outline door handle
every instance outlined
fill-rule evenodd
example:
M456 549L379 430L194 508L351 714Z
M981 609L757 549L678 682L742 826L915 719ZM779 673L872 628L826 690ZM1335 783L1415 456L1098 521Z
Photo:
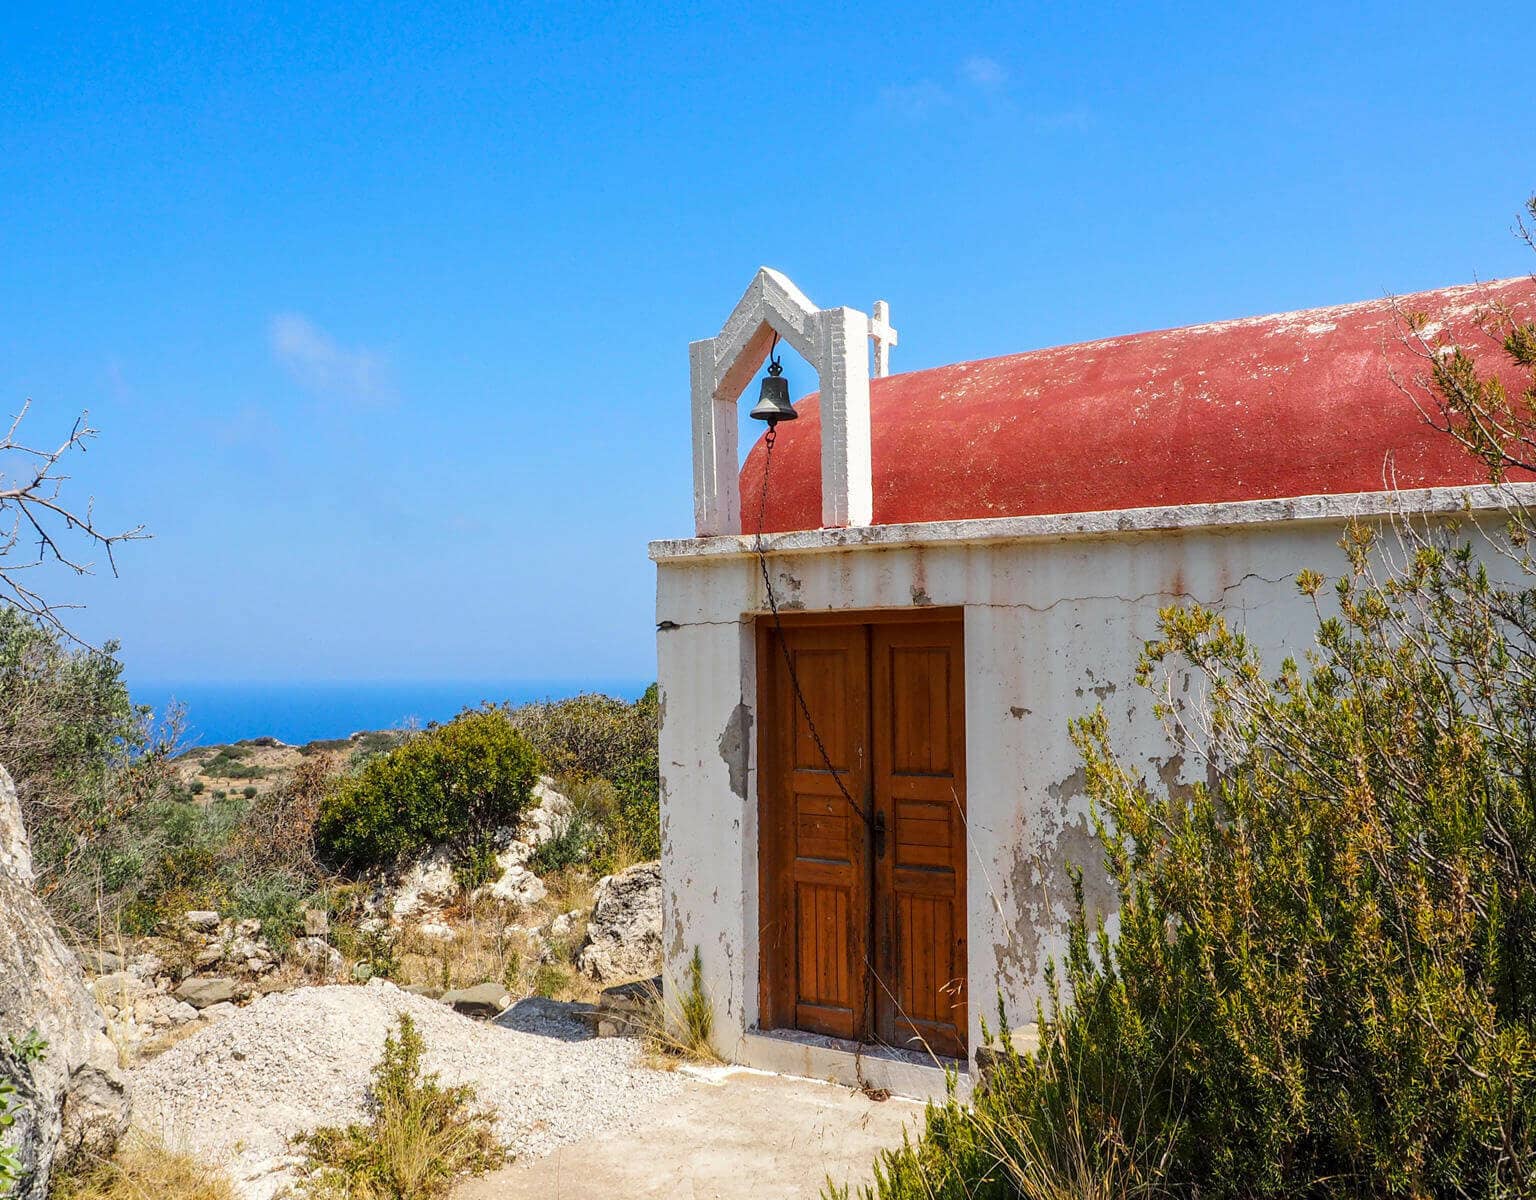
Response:
M885 815L883 811L877 811L874 816L873 825L874 853L876 859L880 860L884 858L886 846L886 836L887 832Z

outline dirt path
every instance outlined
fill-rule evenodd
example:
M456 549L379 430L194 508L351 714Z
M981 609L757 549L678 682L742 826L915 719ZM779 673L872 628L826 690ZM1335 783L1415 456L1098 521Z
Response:
M880 1149L901 1144L903 1126L918 1132L924 1111L918 1102L896 1099L876 1103L844 1087L741 1070L727 1069L688 1075L681 1092L637 1113L625 1127L567 1143L544 1157L525 1161L461 1186L453 1200L598 1200L676 1197L680 1200L729 1200L770 1197L780 1200L810 1200L820 1195L828 1175L836 1182L870 1182L872 1161Z

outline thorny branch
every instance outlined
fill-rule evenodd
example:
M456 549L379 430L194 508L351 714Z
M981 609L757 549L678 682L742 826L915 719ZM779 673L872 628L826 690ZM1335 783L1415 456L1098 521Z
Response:
M7 604L48 625L75 641L80 641L62 622L61 612L79 606L53 603L34 586L25 572L51 562L80 575L93 574L95 563L81 556L75 547L82 546L103 552L115 577L118 571L114 552L119 543L149 537L142 525L112 533L97 523L91 498L81 508L64 499L64 486L71 478L59 468L71 451L83 453L98 431L87 424L87 413L75 421L66 440L52 448L39 448L22 441L19 430L32 404L28 399L0 439L0 604Z

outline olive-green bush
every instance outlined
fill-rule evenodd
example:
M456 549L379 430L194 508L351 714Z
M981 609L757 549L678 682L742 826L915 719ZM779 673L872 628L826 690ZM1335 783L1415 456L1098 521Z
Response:
M509 714L538 750L544 769L574 802L585 841L582 860L604 870L660 856L658 741L660 708L658 685L652 684L634 704L607 695L591 694L521 706Z
M156 724L149 710L131 702L114 642L97 649L69 646L57 631L0 604L0 762L14 778L24 822L30 836L38 891L56 920L75 936L94 935L104 917L110 919L113 895L122 880L131 879L141 860L132 823L141 810L176 791L173 754L176 722Z
M463 864L481 863L498 827L516 827L528 805L537 774L537 754L503 709L489 707L465 712L445 725L433 726L385 754L368 759L355 774L343 779L321 805L315 829L317 849L324 862L349 871L387 865L436 845L449 845Z
M1297 583L1317 607L1316 650L1269 675L1242 634L1211 610L1168 608L1139 672L1188 757L1208 765L1209 783L1182 789L1118 758L1102 711L1073 725L1120 914L1116 937L1084 921L1081 900L1033 1056L1009 1055L972 1103L930 1108L923 1137L881 1157L872 1194L887 1200L1172 1196L1217 1200L1306 1197L1521 1198L1536 1195L1536 594L1536 514L1512 507L1506 523L1396 523L1388 552L1377 529L1353 525L1342 543L1348 565L1330 597L1320 574L1303 569ZM1431 379L1447 429L1500 473L1536 445L1536 325L1505 323L1501 377L1478 373L1465 347L1430 347ZM1518 400L1507 382L1524 369L1532 384Z

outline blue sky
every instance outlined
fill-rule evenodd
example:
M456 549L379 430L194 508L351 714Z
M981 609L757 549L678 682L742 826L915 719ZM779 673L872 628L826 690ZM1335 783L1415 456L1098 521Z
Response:
M891 301L901 370L1142 329L1357 299L1532 269L1508 229L1536 180L1526 79L1536 47L1524 4L1343 6L787 5L487 5L7 6L0 31L0 409L33 399L29 428L48 441L85 408L103 435L72 472L106 518L147 524L156 537L121 554L121 579L55 580L54 594L88 603L74 622L88 638L119 637L132 675L151 680L618 679L653 673L651 538L691 531L687 341L713 334L759 263L783 268L821 305Z

